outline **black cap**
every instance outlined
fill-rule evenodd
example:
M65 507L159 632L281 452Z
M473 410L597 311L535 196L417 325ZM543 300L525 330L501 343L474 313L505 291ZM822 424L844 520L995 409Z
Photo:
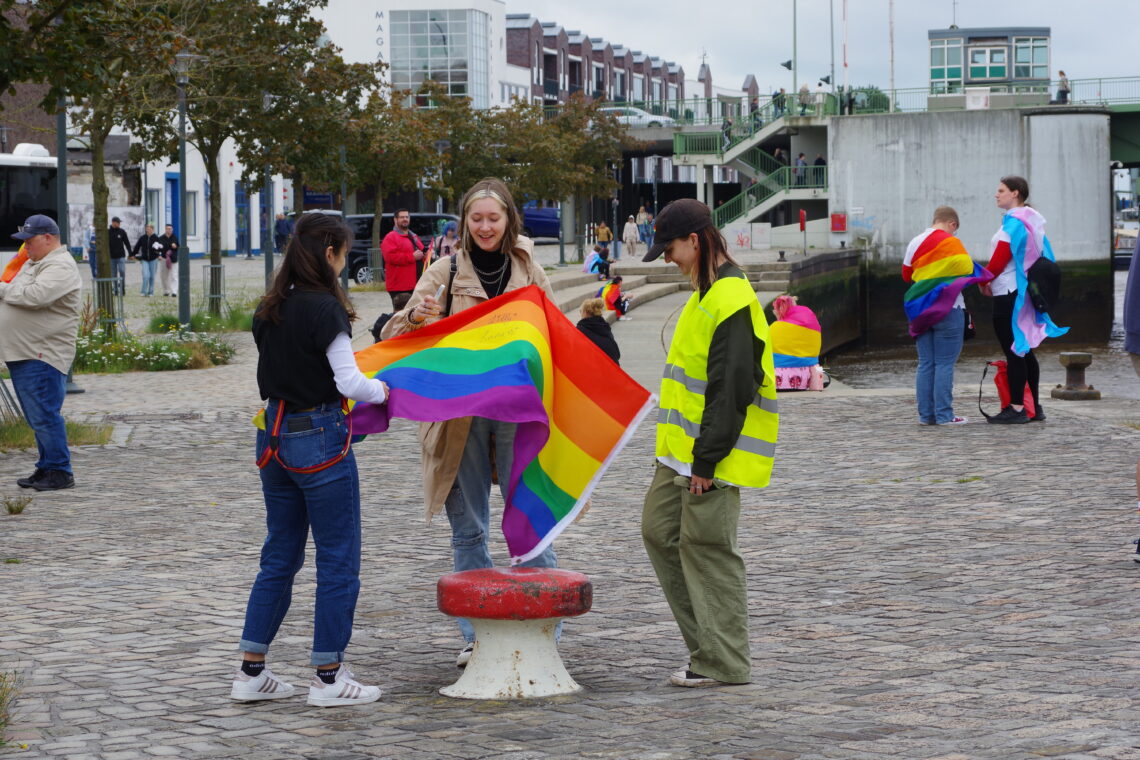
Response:
M121 220L119 217L115 216L113 218L112 216L111 222L120 222L121 224Z
M643 258L643 262L650 262L660 257L672 241L713 225L711 212L705 204L695 199L686 198L673 201L666 205L655 219L653 236L654 244Z
M60 232L58 227L55 221L46 215L39 214L28 217L24 224L17 233L11 235L12 238L20 240L26 240L34 236L47 234L59 236Z

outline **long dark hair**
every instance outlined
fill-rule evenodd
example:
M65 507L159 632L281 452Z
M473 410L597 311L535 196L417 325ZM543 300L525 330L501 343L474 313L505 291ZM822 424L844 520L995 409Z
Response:
M356 314L325 254L329 247L338 252L350 245L353 233L340 216L310 213L302 215L297 221L284 253L284 257L272 282L258 306L254 316L275 323L280 323L280 307L292 290L322 291L334 295L345 309L351 322L356 319Z
M1018 193L1020 205L1028 205L1029 192L1029 188L1027 180L1021 176L1013 175L1000 178L1000 183L1006 186L1010 191Z
M702 294L708 290L717 279L718 260L722 257L737 266L737 263L728 252L727 242L717 227L710 224L697 232L699 247L699 260L690 273L692 284Z
M502 180L495 178L484 178L473 185L464 196L461 203L462 217L460 232L461 248L469 254L478 247L469 231L467 223L467 215L469 207L474 201L484 198L491 198L497 201L504 209L507 224L500 246L500 252L505 255L515 249L521 229L521 218L510 191Z

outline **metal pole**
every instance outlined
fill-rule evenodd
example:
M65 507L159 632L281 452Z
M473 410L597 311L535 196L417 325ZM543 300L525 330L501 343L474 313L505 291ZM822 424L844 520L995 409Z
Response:
M834 0L829 0L830 43L831 63L830 71L831 79L830 84L833 95L836 89L834 40Z
M847 55L848 26L847 21L847 4L848 0L842 0L843 38L843 52L842 61L844 76L843 91L846 96L849 92L849 85L848 81L849 67Z
M187 196L187 185L186 114L186 95L185 91L188 78L186 74L180 72L178 76L179 140L179 192L180 248L178 252L178 316L180 325L185 329L190 326L190 277L187 214L188 209Z
M798 0L793 0L793 66L792 70L793 78L793 87L792 89L793 97L798 97L798 89L797 80L798 70L797 47L797 12Z
M57 218L61 242L65 248L69 246L69 213L67 197L67 136L66 99L61 97L57 102L58 109L56 126L57 130L57 173L56 177L57 189ZM65 392L69 394L82 393L86 391L74 383L72 370L70 367L66 379Z
M264 259L265 275L265 282L267 289L272 281L274 267L273 258L272 221L272 208L270 198L271 192L271 178L269 168L267 164L264 168L263 187L260 196L261 216L265 217L265 223L261 230L261 248ZM298 192L295 187L294 192Z
M341 198L340 209L342 213L342 219L344 219L346 209L345 204L347 195L346 174L346 148L342 144L339 148L339 156L341 171ZM341 274L341 280L342 288L347 292L349 285L349 275L347 263ZM350 242L350 252L351 250L351 240ZM346 251L346 256L350 255Z
M890 99L890 112L894 111L896 93L895 92L894 61L894 0L889 0L889 61Z

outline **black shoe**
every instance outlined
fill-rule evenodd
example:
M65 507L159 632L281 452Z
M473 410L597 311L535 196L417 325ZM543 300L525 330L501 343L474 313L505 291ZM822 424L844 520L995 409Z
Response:
M43 479L47 472L47 471L37 467L32 475L25 478L21 478L16 481L18 486L22 488L33 488L35 483Z
M1131 542L1137 546L1136 552L1133 556L1134 562L1140 563L1140 539L1137 539Z
M1032 422L1042 422L1046 421L1046 415L1044 411L1042 406L1038 404L1035 409L1035 416L1029 419Z
M987 422L993 424L1024 424L1030 421L1024 409L1018 411L1013 409L1012 406L1006 406L997 415L987 418Z
M44 477L32 484L32 487L38 491L47 491L64 489L73 487L75 483L73 475L61 470L50 470L45 473Z

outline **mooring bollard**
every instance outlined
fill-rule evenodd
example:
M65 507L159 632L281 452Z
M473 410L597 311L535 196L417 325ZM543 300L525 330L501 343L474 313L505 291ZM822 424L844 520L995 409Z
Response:
M1061 352L1059 356L1059 361L1066 369L1066 380L1064 386L1058 385L1051 392L1051 397L1064 400L1098 400L1102 397L1100 391L1087 384L1085 378L1085 369L1092 363L1092 354L1084 352Z

